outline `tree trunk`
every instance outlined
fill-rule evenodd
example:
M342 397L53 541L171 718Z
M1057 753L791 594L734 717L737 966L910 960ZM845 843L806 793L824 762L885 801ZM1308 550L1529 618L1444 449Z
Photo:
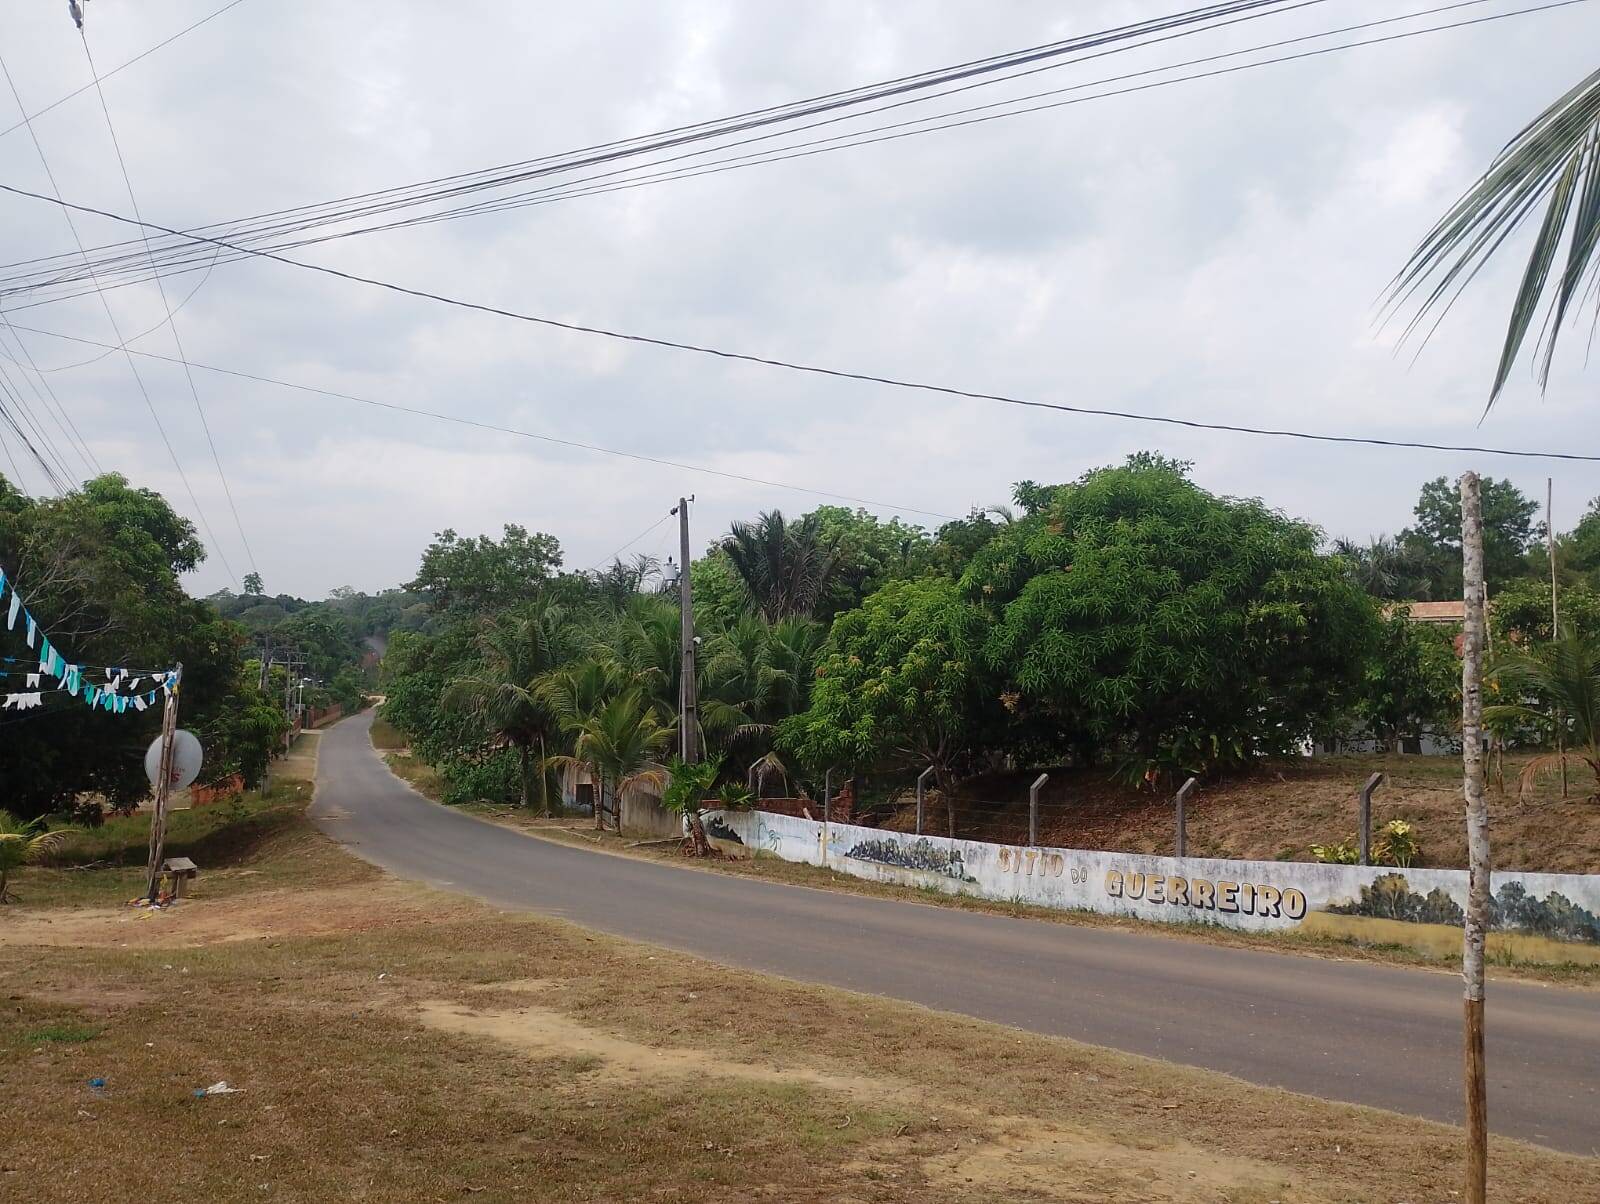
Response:
M553 818L554 814L549 795L549 763L546 754L546 746L544 737L541 733L539 737L539 772L540 798L543 816L547 818Z
M530 787L530 750L527 744L519 743L517 747L519 762L521 802L524 809L530 808L532 804L532 797Z
M594 793L593 798L593 808L594 828L598 831L604 831L605 798L604 781L598 774L593 774Z
M0 904L8 903L12 901L12 897L9 893L8 888L8 884L9 870L0 866Z
M712 851L705 830L701 811L696 808L688 811L688 817L693 847L693 855L697 857L709 857Z
M1484 1204L1486 1197L1487 1155L1486 1075L1484 1055L1484 949L1489 916L1491 866L1481 733L1482 713L1481 672L1485 634L1485 595L1480 484L1477 475L1468 471L1461 477L1464 601L1463 666L1463 757L1465 812L1469 863L1463 951L1465 1088L1468 1147L1464 1197L1469 1204Z

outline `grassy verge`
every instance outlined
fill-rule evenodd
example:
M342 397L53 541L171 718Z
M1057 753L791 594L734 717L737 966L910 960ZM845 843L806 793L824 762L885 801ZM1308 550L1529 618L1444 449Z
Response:
M270 786L226 801L169 813L165 855L191 857L205 876L209 894L238 890L259 875L272 882L295 867L281 855L287 845L305 844L303 814L314 788L316 734L301 735L291 753L274 765ZM150 814L142 812L129 817L109 817L101 827L73 833L46 865L22 868L13 875L14 890L23 903L34 906L99 905L123 902L143 893L146 883Z
M1 914L0 1130L17 1136L0 1155L0 1190L36 1201L183 1197L322 1201L331 1199L945 1201L1029 1200L1307 1202L1449 1199L1459 1182L1460 1134L1438 1125L1242 1084L1234 1080L841 991L787 982L398 884L348 856L295 820L266 844L238 844L255 876L240 889L217 891L209 874L193 899L162 913L21 906ZM1600 1195L1600 1164L1496 1140L1492 1160L1496 1198L1571 1200ZM193 1092L224 1079L241 1093L198 1099Z

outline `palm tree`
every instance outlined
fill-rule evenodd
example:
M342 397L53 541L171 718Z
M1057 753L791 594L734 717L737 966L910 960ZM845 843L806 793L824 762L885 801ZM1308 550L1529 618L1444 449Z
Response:
M573 722L574 752L556 761L588 768L597 782L596 817L604 812L607 787L617 804L616 814L619 831L621 822L620 799L627 790L638 785L663 785L668 773L658 760L674 737L675 727L662 722L640 688L635 685L610 696L591 715Z
M1496 681L1500 694L1531 699L1537 704L1513 703L1484 708L1485 721L1496 722L1520 717L1559 729L1570 752L1588 765L1596 780L1596 797L1600 797L1600 641L1572 631L1559 640L1546 644L1532 655L1520 654L1504 658L1496 669ZM1521 786L1524 791L1539 774L1559 765L1568 753L1559 752L1533 758L1523 769Z
M1334 541L1333 552L1348 563L1350 579L1373 597L1391 601L1412 600L1426 600L1432 592L1424 557L1404 542L1385 536L1376 536L1367 545L1343 538Z
M550 745L559 732L560 717L540 691L540 683L559 661L564 612L558 605L540 604L525 614L487 622L477 636L479 660L473 671L454 678L440 699L444 708L473 714L485 725L495 742L515 748L518 757L521 800L523 807L532 807L536 795L542 815L553 816Z
M1391 286L1390 303L1403 306L1422 298L1405 332L1410 335L1433 313L1436 327L1465 286L1538 207L1544 206L1544 216L1511 311L1508 329L1487 405L1493 407L1542 305L1547 309L1541 325L1542 362L1537 369L1541 388L1547 384L1557 338L1582 288L1600 285L1600 72L1595 71L1551 105L1504 147L1485 173L1425 237ZM1568 245L1564 265L1557 261L1563 241ZM1595 292L1598 317L1600 313L1600 291Z
M8 889L9 874L24 865L36 863L55 851L68 835L68 830L44 831L39 820L23 822L7 811L0 810L0 904L15 902L16 898Z
M720 758L698 763L687 763L675 757L669 766L670 780L661 800L666 809L683 817L689 825L693 855L700 857L709 856L711 849L705 832L703 818L704 804L712 795L722 763Z
M763 512L755 523L735 522L721 546L764 618L773 623L792 617L811 617L841 561L838 540L825 540L814 513L790 524L780 511Z

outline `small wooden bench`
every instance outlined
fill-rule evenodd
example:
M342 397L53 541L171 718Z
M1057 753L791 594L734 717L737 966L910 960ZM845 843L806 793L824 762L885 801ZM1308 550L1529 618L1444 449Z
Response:
M195 878L198 873L198 868L192 860L186 857L172 857L164 860L162 864L163 893L175 898L182 897L185 883Z

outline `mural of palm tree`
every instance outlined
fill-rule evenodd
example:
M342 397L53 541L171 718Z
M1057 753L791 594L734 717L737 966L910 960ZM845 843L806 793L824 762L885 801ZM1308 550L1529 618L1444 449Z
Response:
M837 542L825 539L814 514L791 523L779 511L763 512L755 523L735 522L721 546L763 617L772 623L791 617L810 617L839 566L840 554Z
M1591 769L1597 783L1594 798L1600 798L1600 641L1573 631L1530 654L1511 655L1500 660L1494 673L1500 694L1537 700L1537 706L1519 702L1484 708L1486 722L1522 718L1564 729L1568 749ZM1566 753L1551 753L1532 759L1523 770L1521 786L1525 790L1538 775L1560 764Z
M573 723L574 753L556 760L587 768L598 782L597 816L604 812L607 791L617 804L615 811L620 831L620 799L631 788L641 785L664 786L668 773L659 760L672 741L676 729L663 722L640 688L635 686L611 695L590 715Z
M1429 232L1391 286L1390 301L1400 307L1421 300L1405 332L1411 335L1435 314L1435 327L1468 283L1514 232L1543 205L1544 215L1511 310L1507 333L1489 395L1489 408L1498 397L1542 307L1545 311L1535 351L1541 388L1547 384L1557 341L1565 321L1576 316L1571 303L1588 288L1600 315L1600 180L1600 72L1596 70L1553 103L1504 147L1485 173ZM1560 263L1562 243L1567 253Z
M540 682L560 660L560 635L565 618L560 606L541 605L526 613L486 623L477 636L478 664L472 671L452 680L440 700L446 709L472 714L485 725L494 740L517 750L523 807L532 807L536 801L542 815L553 815L550 745L559 733L560 717L539 690Z

